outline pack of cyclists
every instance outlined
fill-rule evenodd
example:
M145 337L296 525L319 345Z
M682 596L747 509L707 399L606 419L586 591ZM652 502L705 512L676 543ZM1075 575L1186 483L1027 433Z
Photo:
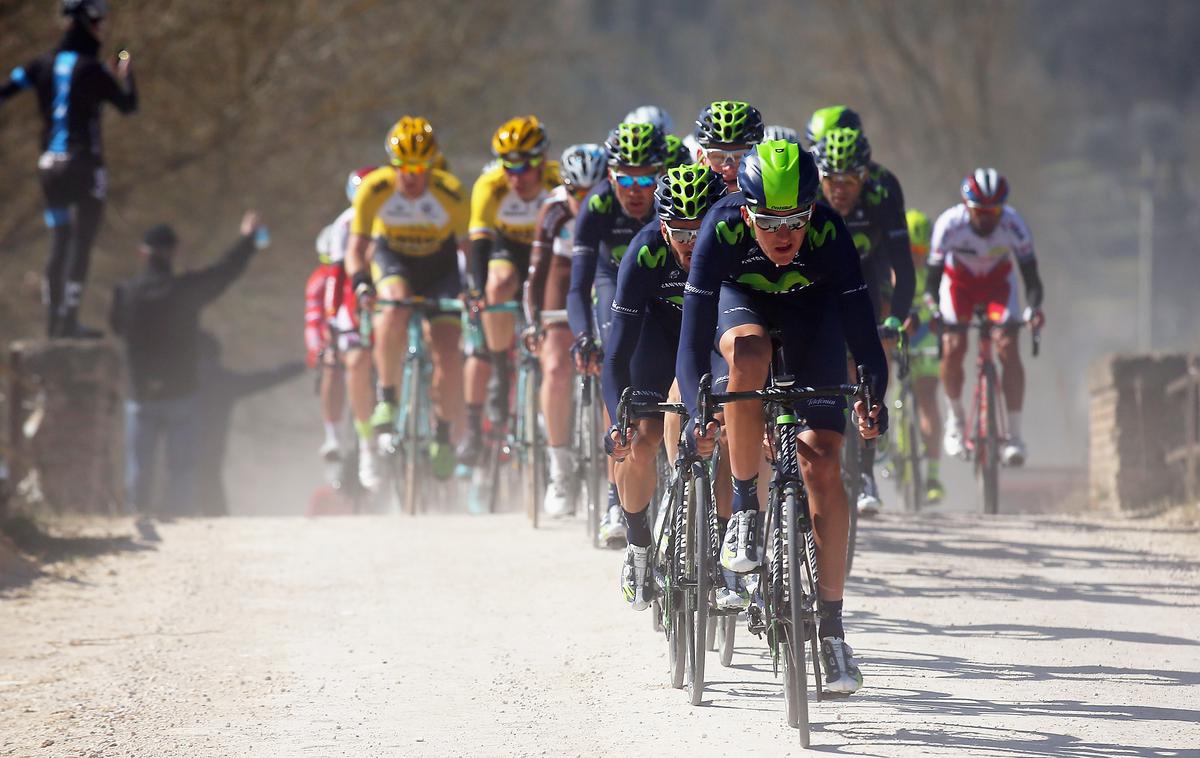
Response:
M403 116L386 135L387 165L357 169L347 179L348 206L318 237L319 264L308 284L306 335L310 364L322 370L323 458L343 455L338 419L346 396L354 419L359 479L368 490L380 487L377 435L394 432L404 356L411 336L425 340L433 361L431 472L443 480L477 465L486 427L502 427L509 420L517 340L536 353L541 368L539 401L548 472L542 509L553 518L574 512L580 490L570 435L573 381L580 372L598 376L604 401L609 486L600 527L601 543L624 548L619 589L633 609L645 609L653 597L649 508L658 488L660 447L673 459L677 441L706 456L717 450L714 486L722 573L715 604L724 609L745 608L753 591L746 578L764 561L759 492L765 421L761 402L730 402L716 415L701 416L700 377L711 376L715 392L763 389L777 348L796 384L815 387L846 383L862 365L874 398L887 397L890 347L906 333L927 469L925 497L935 503L945 496L938 469L940 453L963 454L965 325L982 307L997 328L1008 434L1001 457L1012 466L1027 458L1020 420L1025 380L1016 341L1020 323L1042 324L1043 292L1029 229L1007 202L1008 181L993 168L974 169L960 183L961 202L935 218L906 207L897 176L876 161L859 115L843 105L818 109L801 134L788 126L765 126L760 110L741 101L715 101L702 107L690 133L677 137L667 111L651 104L634 109L599 142L571 144L554 159L546 126L533 115L511 118L493 131L490 162L469 190L449 171L432 123L417 115ZM820 576L820 648L827 690L851 694L863 683L841 621L850 507L869 517L884 506L873 473L873 439L888 429L888 405L817 398L802 406L801 471L809 494ZM623 430L614 425L623 396L645 403L683 402L688 420L661 413L637 414ZM842 445L861 446L862 476L856 503L848 502L840 464ZM408 328L415 300L460 300L465 308L429 313L417 333ZM948 415L943 429L937 387L944 384ZM1017 270L1025 284L1025 312L1018 305Z

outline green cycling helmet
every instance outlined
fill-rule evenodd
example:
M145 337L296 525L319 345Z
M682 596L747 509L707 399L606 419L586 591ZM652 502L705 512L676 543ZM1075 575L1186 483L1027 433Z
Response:
M760 112L754 107L744 102L736 101L716 101L705 107L700 113L697 119L696 140L703 146L715 144L738 145L753 145L763 141L764 125Z
M705 164L686 164L670 169L660 177L655 194L656 205L659 218L665 221L676 220L693 220L702 218L712 205L725 194L725 185L720 176Z
M666 143L662 132L654 125L646 123L623 122L613 129L605 143L608 156L607 162L611 166L641 167L648 166L661 166L666 158Z
M815 201L819 185L819 174L811 154L795 143L784 140L772 140L761 144L752 149L742 161L738 171L738 186L745 198L747 205L755 209L775 211L788 211L809 206Z
M834 173L851 172L868 169L871 157L871 147L860 129L839 127L828 130L812 149L818 167L823 175Z
M856 112L845 106L837 105L819 109L814 112L807 125L805 135L809 146L815 146L831 128L850 128L862 130L862 123L861 118Z
M931 240L932 229L930 220L926 214L916 209L910 209L905 212L910 243L913 248L923 253L928 251Z
M665 136L665 156L664 168L669 169L686 164L691 163L692 159L690 152L679 137L669 134Z

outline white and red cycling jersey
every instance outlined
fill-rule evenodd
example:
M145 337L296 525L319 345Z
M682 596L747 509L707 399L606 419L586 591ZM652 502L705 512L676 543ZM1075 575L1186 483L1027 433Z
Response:
M331 337L336 337L336 349L341 353L361 346L356 298L353 285L344 268L344 260L350 237L350 226L353 219L353 208L348 208L318 236L317 251L323 261L311 274L306 287L305 334L309 366L315 365L316 355L328 346Z
M934 225L928 261L930 267L942 266L943 272L938 292L941 315L946 324L969 323L977 305L984 305L993 321L1006 322L1017 320L1020 308L1017 290L1017 266L1036 260L1031 233L1020 215L1009 206L1005 206L996 228L987 236L980 235L970 224L967 206L961 203L941 213Z

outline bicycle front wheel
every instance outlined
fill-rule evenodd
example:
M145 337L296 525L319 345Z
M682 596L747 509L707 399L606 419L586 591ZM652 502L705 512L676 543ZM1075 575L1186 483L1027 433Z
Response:
M923 497L923 486L921 470L921 442L919 416L914 394L910 388L903 393L904 413L903 423L906 440L902 465L902 482L905 505L908 510L915 512L921 508Z
M806 525L796 493L790 490L784 495L785 542L788 601L786 648L783 655L785 680L785 696L789 726L799 729L802 748L808 748L810 739L808 707L807 668L805 660L805 649L808 635L806 606L809 602L807 590L804 586L805 566L801 546Z
M980 428L976 448L976 472L980 497L985 515L994 515L998 513L999 482L999 453L1000 437L997 422L997 399L994 373L985 370L981 374L980 380L982 385L980 395L984 406L978 415Z
M420 460L427 452L422 449L424 442L422 432L428 428L427 419L422 411L420 400L425 388L421 361L415 357L406 361L403 377L405 400L401 428L403 436L401 447L404 456L403 475L403 496L404 512L410 515L416 515L419 509L418 499L420 492L419 485L424 473L421 469Z
M706 463L697 463L694 468L692 483L693 490L691 519L692 525L690 548L692 552L695 581L695 589L691 599L693 628L693 661L689 685L689 698L692 705L699 705L703 699L705 662L707 650L709 608L713 591L713 563L709 530L709 509L713 507Z

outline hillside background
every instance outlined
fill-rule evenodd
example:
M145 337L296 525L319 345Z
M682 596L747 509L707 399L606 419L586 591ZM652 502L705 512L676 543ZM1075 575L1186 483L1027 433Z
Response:
M899 176L910 205L934 215L956 201L958 178L975 165L996 165L1010 177L1012 202L1032 227L1048 294L1043 356L1030 364L1028 435L1037 464L1082 466L1087 446L1085 369L1095 355L1137 346L1138 210L1144 187L1154 200L1153 347L1167 349L1200 347L1195 291L1199 280L1200 70L1200 2L805 2L766 0L753 4L616 0L401 2L334 0L284 2L136 0L114 3L105 54L125 45L133 53L142 105L137 116L104 118L111 197L94 256L86 309L89 323L102 324L112 283L136 270L135 245L145 227L166 220L181 232L186 266L201 265L233 240L242 208L258 207L269 225L274 243L237 287L207 314L206 325L224 344L227 364L249 370L293 359L302 353L302 287L315 261L313 238L344 206L343 185L348 170L383 159L383 136L394 119L409 112L430 117L456 174L470 182L486 159L487 139L496 125L513 114L536 113L548 123L554 146L597 140L630 108L649 101L667 107L682 134L705 101L740 98L759 106L768 122L802 127L814 108L839 102L860 110L877 158ZM227 470L234 507L240 513L297 510L319 478L316 401L309 376L242 405ZM38 276L48 247L34 171L37 151L34 99L26 93L0 110L0 339L41 334ZM54 3L45 0L0 0L0 70L6 71L51 47L59 35Z

